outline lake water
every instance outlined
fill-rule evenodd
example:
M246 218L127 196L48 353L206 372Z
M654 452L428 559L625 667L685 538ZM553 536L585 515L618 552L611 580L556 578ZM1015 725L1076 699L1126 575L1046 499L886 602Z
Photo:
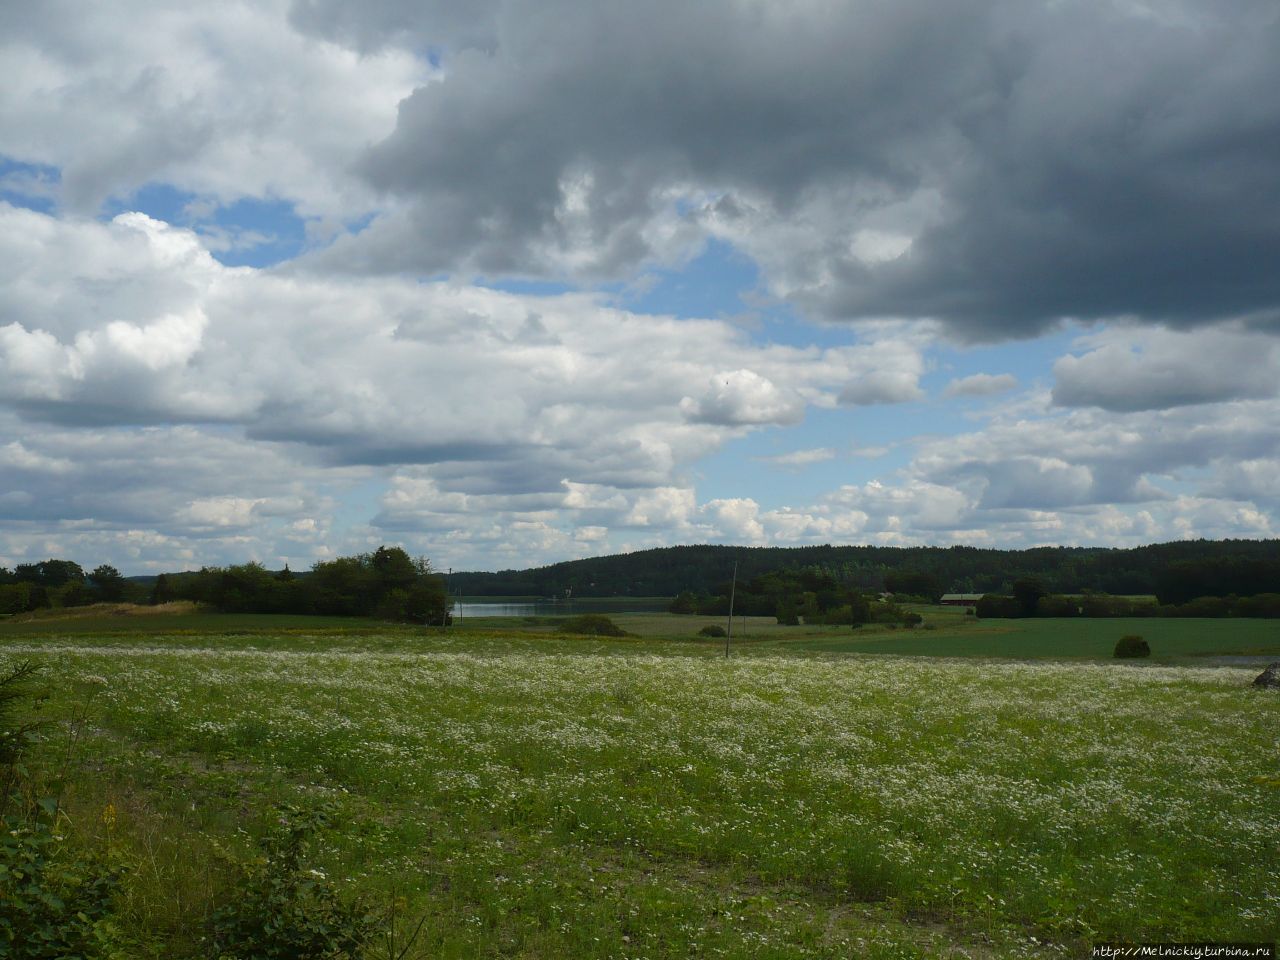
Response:
M511 603L456 602L452 610L453 617L462 619L482 617L570 616L587 613L615 614L641 612L664 612L670 604L669 600L582 599L569 601L547 601Z

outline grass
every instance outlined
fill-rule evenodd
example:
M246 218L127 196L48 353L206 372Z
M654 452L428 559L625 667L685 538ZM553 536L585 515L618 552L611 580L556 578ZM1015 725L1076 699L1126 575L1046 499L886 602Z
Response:
M1030 659L1110 659L1117 639L1126 634L1140 634L1150 643L1155 661L1175 661L1189 657L1235 655L1280 655L1280 620L1151 618L986 620L965 615L962 609L927 606L912 607L925 617L925 627L909 629L877 624L857 628L826 626L782 627L771 618L734 618L735 648L742 653L871 653L955 657L984 657ZM661 614L626 614L613 617L626 631L648 637L691 638L707 624L726 625L726 618Z
M45 610L0 621L0 637L85 635L90 636L131 636L188 634L209 637L257 634L272 636L281 634L318 632L342 634L385 633L417 629L408 625L398 625L365 618L308 616L288 614L226 614L203 611L193 605L171 604L164 607L138 607L129 609L129 605L101 605L63 610ZM167 611L165 607L180 607Z
M804 645L806 649L830 652L853 651L876 653L960 657L1065 658L1110 659L1117 639L1126 634L1141 634L1149 643L1156 661L1199 656L1280 654L1280 623L1274 620L1117 618L1113 619L1047 619L984 622L950 629L941 626L935 631L870 632L864 636L808 640Z
M720 643L646 636L614 640L514 633L328 630L310 620L311 630L134 635L0 635L0 663L33 656L49 668L52 718L90 700L82 759L68 800L80 833L112 845L134 865L124 909L134 956L198 956L202 919L220 891L219 858L250 856L249 840L236 829L261 830L277 801L331 803L339 816L316 865L380 904L400 897L405 921L426 917L417 957L1029 957L1075 955L1099 940L1274 940L1280 932L1280 862L1272 840L1280 829L1280 765L1274 749L1280 697L1248 688L1254 671L937 659L832 653L821 630L790 640L749 625L742 656L723 661ZM984 629L949 637L884 630L882 643L986 642ZM1047 650L1068 641L1049 632L1038 635Z
M818 625L780 626L772 617L734 617L732 650L742 655L875 653L908 656L1038 659L1111 659L1116 639L1129 633L1141 635L1151 644L1154 662L1173 663L1199 657L1238 655L1280 655L1280 620L1156 618L985 620L966 615L963 608L919 605L912 608L925 617L924 627L911 629L875 624L857 628ZM249 636L263 649L308 648L318 643L344 643L344 636L380 645L382 637L451 635L457 639L476 638L483 643L495 637L547 638L558 634L565 617L471 617L445 632L360 618L208 613L188 605L177 611L126 605L100 605L0 620L0 637L83 635L86 639L154 636L196 647L218 637ZM617 613L608 615L622 628L641 640L674 641L722 650L724 643L696 636L705 625L726 626L727 617L650 613ZM670 652L661 642L649 652Z

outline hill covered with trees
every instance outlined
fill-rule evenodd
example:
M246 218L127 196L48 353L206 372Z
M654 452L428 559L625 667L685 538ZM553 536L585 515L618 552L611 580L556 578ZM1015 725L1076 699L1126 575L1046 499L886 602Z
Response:
M1117 601L1125 595L1154 595L1162 606L1182 608L1182 615L1275 615L1237 599L1280 595L1280 541L1199 540L1157 544L1129 549L1059 547L1013 550L955 547L806 546L793 548L680 546L572 561L526 570L452 573L447 592L469 596L606 597L683 597L683 607L709 612L726 607L736 563L741 610L791 617L793 607L809 619L851 607L856 621L859 595L883 593L934 601L945 593L989 594L986 615L1077 615L1082 604L1061 598L1090 593L1088 615L1119 615ZM131 579L105 563L87 573L74 561L53 559L0 570L0 615L48 607L75 607L97 602L190 600L227 612L328 614L423 622L442 622L449 606L445 583L424 558L412 559L402 548L385 546L372 553L318 562L307 572L271 571L256 562Z
M1017 580L1036 578L1048 593L1156 594L1161 603L1182 603L1201 596L1250 595L1280 589L1280 540L1193 540L1122 549L1087 547L1047 547L1024 550L1000 550L964 546L944 547L810 546L789 548L700 545L671 547L571 561L525 570L452 573L450 588L467 596L611 597L620 596L673 596L686 592L715 596L725 594L736 563L740 582L778 571L811 570L831 576L837 583L869 591L885 590L934 597L946 592L1011 594Z

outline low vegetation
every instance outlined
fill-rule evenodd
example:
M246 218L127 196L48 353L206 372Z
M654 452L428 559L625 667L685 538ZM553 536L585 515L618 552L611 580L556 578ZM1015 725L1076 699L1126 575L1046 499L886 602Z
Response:
M0 666L38 662L47 681L40 749L65 761L60 820L69 850L108 852L123 871L96 930L118 957L215 959L220 946L262 956L324 956L263 945L270 917L301 917L293 932L320 924L363 960L390 957L388 931L403 957L1042 957L1073 956L1100 940L1273 940L1280 929L1280 862L1260 854L1259 839L1280 830L1274 738L1280 698L1248 687L1255 671L858 657L800 657L752 640L726 660L718 643L414 632L19 638L0 640ZM884 627L879 635L926 643L933 635ZM62 749L79 716L78 743Z
M610 617L600 614L585 614L566 618L558 623L558 629L563 633L579 635L610 637L622 637L627 635L625 630L621 629Z
M1117 642L1114 651L1114 657L1120 659L1144 658L1151 656L1151 650L1149 645L1143 637L1134 634L1130 634L1121 637Z

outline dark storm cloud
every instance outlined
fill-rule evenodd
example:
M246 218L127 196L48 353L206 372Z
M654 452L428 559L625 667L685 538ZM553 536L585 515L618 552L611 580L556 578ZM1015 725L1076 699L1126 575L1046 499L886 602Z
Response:
M1187 324L1245 314L1262 323L1280 309L1280 97L1280 19L1273 3L1012 3L978 0L952 4L867 0L850 5L713 3L495 5L490 19L460 24L384 3L363 24L362 42L410 37L420 44L453 40L441 76L402 102L396 132L370 150L360 168L370 184L407 202L326 260L365 269L470 270L491 274L621 275L647 259L678 256L686 228L716 232L752 253L777 292L826 317L935 316L951 321L953 331L973 339L1029 335L1063 317L1135 316ZM298 5L294 20L342 38L356 29L328 3Z
M289 20L298 31L331 39L364 51L376 50L393 43L428 49L471 47L491 48L496 41L495 24L498 0L469 0L465 4L452 0L367 0L357 5L341 0L294 0L290 7Z
M1119 328L1085 339L1092 349L1080 356L1068 355L1058 360L1053 367L1056 382L1052 394L1056 405L1071 407L1096 406L1114 412L1154 410L1236 400L1269 398L1280 392L1280 343L1261 333L1224 326L1191 331L1173 331L1157 328L1142 330Z

